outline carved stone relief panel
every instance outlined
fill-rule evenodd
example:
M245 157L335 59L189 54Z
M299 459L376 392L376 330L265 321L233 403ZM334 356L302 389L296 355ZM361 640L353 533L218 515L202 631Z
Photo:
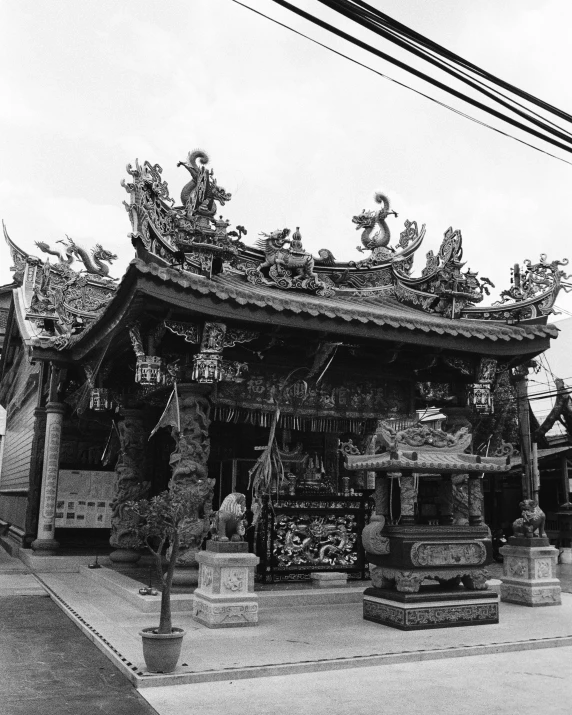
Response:
M537 559L535 562L535 578L548 578L552 577L551 568L551 560L547 559Z
M247 569L243 568L223 568L221 571L221 584L224 590L232 592L243 592L247 590L248 576Z
M485 563L486 557L486 548L482 542L466 542L450 543L418 542L414 544L411 550L411 560L414 565L425 567L430 566L469 565L481 565Z
M512 576L518 578L529 578L528 567L528 561L524 558L519 558L509 557L509 559L505 562L506 566L506 576Z

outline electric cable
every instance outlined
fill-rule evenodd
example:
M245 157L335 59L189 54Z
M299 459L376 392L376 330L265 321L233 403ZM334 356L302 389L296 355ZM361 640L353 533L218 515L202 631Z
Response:
M472 77L466 72L457 68L445 60L435 56L426 49L421 49L413 44L410 40L404 39L394 31L386 28L384 24L367 17L349 8L347 0L317 0L322 4L380 36L384 38L447 73L506 108L546 131L566 141L572 141L572 134L567 130L552 122L548 122L540 115L487 85L483 82ZM511 107L510 101L516 105Z
M481 126L489 129L503 136L511 139L545 155L572 166L572 161L567 160L489 124L447 104L429 95L387 75L309 36L247 5L239 0L230 0L236 4L313 43L373 73L434 103L452 112Z
M456 97L489 114L521 130L545 141L567 152L572 154L572 147L565 144L534 129L511 117L504 115L496 109L468 96L419 70L401 61L363 41L293 5L285 0L272 0L277 4L289 10L312 23L372 54L427 82L437 88Z
M572 123L572 115L546 102L481 68L434 41L426 37L365 2L361 0L337 0L337 4L342 4L353 7L357 6L371 18L380 23L390 31L399 36L407 38L411 41L467 69L489 81L503 88L557 116Z

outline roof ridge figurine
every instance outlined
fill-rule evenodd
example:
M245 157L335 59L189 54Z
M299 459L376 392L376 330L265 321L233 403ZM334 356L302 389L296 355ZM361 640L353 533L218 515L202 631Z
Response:
M232 196L216 182L207 152L195 148L177 166L184 166L191 175L181 192L181 205L176 206L163 179L161 166L147 161L126 166L133 181L121 183L130 195L130 203L124 202L132 223L131 239L139 258L146 263L209 279L227 273L225 280L248 283L271 291L276 289L311 293L318 299L342 298L346 303L364 299L375 303L393 299L419 312L454 320L498 321L507 324L545 324L560 290L572 290L562 267L567 261L548 261L544 253L536 264L527 259L524 270L514 267L511 288L501 292L501 301L482 307L484 296L490 295L491 281L464 266L461 230L447 228L438 252L428 251L426 264L418 277L412 274L414 256L425 238L425 226L406 219L395 248L390 246L391 233L387 221L390 215L397 216L387 195L380 191L373 196L379 207L354 216L352 222L362 231L360 252L370 251L370 255L360 261L337 262L331 250L322 247L316 257L304 249L299 228L291 236L288 228L261 234L255 246L244 245L243 239L247 232L243 224L230 231L230 221L216 213ZM99 280L108 278L108 265L116 257L98 244L90 255L68 237L68 245L62 250L53 249L44 242L36 243L41 251L58 256L59 267L69 266L75 258L82 261L88 274ZM15 279L20 276L26 261L36 260L10 245L16 268Z

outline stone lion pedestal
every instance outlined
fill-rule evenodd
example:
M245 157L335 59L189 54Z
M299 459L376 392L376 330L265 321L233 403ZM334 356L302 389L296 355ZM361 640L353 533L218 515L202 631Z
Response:
M196 558L199 564L199 587L194 591L192 613L194 619L210 628L220 628L254 626L258 624L258 595L254 593L254 572L260 558L248 552L247 542L217 541L207 541L206 550L198 553Z
M549 539L545 537L510 537L507 545L501 548L500 552L503 556L503 574L501 588L501 601L535 607L561 605L561 591L560 582L555 576L555 571L558 555L558 550L550 544Z

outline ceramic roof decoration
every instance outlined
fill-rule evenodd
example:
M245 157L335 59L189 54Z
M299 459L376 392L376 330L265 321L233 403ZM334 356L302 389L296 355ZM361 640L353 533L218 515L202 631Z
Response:
M12 255L15 280L20 287L21 311L27 321L29 337L35 344L62 350L78 344L107 316L126 310L136 294L148 291L167 304L183 292L207 312L223 300L239 317L255 322L272 320L340 333L368 335L388 339L423 342L423 336L430 336L434 344L455 338L460 350L464 340L486 343L483 353L539 353L558 330L546 323L559 291L572 288L562 268L568 261L549 261L543 253L538 263L527 260L523 269L515 265L510 289L503 291L499 302L483 307L492 282L465 267L461 231L448 228L436 256L430 251L420 276L414 277L414 260L425 238L425 227L407 219L393 247L389 223L398 217L385 193L374 194L378 208L355 215L351 220L362 236L358 250L366 255L359 261L339 261L327 247L314 256L304 248L301 229L282 228L260 233L253 246L246 243L247 230L241 224L234 227L219 212L233 197L216 181L207 152L195 149L180 163L191 175L180 193L180 205L171 197L160 166L147 161L126 166L130 181L121 181L131 200L124 203L132 224L131 239L137 254L119 284L109 276L109 265L117 256L98 245L89 253L68 236L53 248L43 242L36 242L40 251L58 259L44 261L21 250L3 230ZM83 264L79 274L72 265L76 259Z

